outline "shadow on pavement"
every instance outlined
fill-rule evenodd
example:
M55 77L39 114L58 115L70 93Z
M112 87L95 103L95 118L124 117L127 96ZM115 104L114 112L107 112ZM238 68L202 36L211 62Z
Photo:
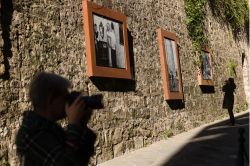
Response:
M207 127L203 130L197 135L193 138L178 152L168 161L161 166L237 166L237 162L239 150L239 128L245 128L244 139L245 137L244 147L248 157L249 151L249 113L245 114L237 117L235 126L231 126L229 121L223 121ZM248 166L250 164L244 160L245 163L244 166Z

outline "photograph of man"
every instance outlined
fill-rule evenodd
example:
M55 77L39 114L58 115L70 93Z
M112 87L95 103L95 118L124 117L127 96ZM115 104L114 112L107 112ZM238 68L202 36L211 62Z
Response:
M167 39L165 39L165 48L167 55L166 54L168 68L168 72L170 91L179 91L179 82L178 78L177 65L176 50L174 41Z
M98 56L97 61L97 65L99 66L103 66L108 67L109 65L109 57L107 41L106 42L107 38L107 36L105 39L105 33L104 26L102 22L100 22L99 25L99 36L97 44Z
M202 51L202 71L203 79L207 80L212 79L211 71L210 58L208 54L208 53Z

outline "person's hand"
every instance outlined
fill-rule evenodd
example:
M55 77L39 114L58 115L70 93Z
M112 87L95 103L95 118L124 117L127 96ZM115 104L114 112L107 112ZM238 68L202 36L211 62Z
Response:
M85 112L84 115L81 120L81 124L82 126L86 126L92 115L93 111L94 110L88 107L83 111Z
M68 118L69 123L73 124L80 125L81 121L82 120L84 115L86 111L83 109L86 109L86 105L84 100L81 98L82 94L80 94L73 103L69 106L67 102L66 105L65 111Z

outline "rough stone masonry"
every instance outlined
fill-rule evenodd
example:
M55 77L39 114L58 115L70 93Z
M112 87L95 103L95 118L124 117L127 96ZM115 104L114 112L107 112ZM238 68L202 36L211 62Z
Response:
M0 30L0 128L0 166L8 163L12 166L18 165L14 144L15 136L21 121L21 112L31 108L27 94L29 82L35 72L43 70L60 74L73 82L74 89L87 91L89 94L102 93L104 98L105 109L95 112L89 125L98 135L94 156L91 161L92 166L139 148L144 147L157 141L200 125L227 116L227 111L222 109L223 92L221 90L225 80L229 77L229 59L235 61L237 77L235 79L237 85L234 110L239 111L246 109L246 104L242 72L241 56L243 52L249 57L247 38L244 31L237 40L234 39L230 28L223 24L213 16L210 7L206 6L206 32L211 46L214 83L214 93L203 93L198 85L196 68L194 64L195 58L192 43L188 34L184 6L184 0L170 0L166 1L160 0L94 0L95 3L121 12L127 16L127 26L131 36L130 44L133 46L132 55L134 73L134 79L125 84L120 81L105 81L100 85L86 76L85 37L83 28L84 20L82 13L82 0L2 0L0 6L1 25ZM178 109L172 108L170 103L163 100L163 93L159 49L156 33L158 27L177 34L178 40L184 96L184 106Z

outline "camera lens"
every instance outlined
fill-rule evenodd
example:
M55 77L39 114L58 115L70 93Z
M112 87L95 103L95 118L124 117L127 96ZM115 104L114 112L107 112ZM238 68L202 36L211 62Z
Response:
M84 96L80 97L85 101L87 107L94 109L100 109L104 107L103 104L103 96L102 94L98 94L96 95L88 96ZM68 101L69 105L71 105L81 93L77 91L72 91L67 97L67 103Z

